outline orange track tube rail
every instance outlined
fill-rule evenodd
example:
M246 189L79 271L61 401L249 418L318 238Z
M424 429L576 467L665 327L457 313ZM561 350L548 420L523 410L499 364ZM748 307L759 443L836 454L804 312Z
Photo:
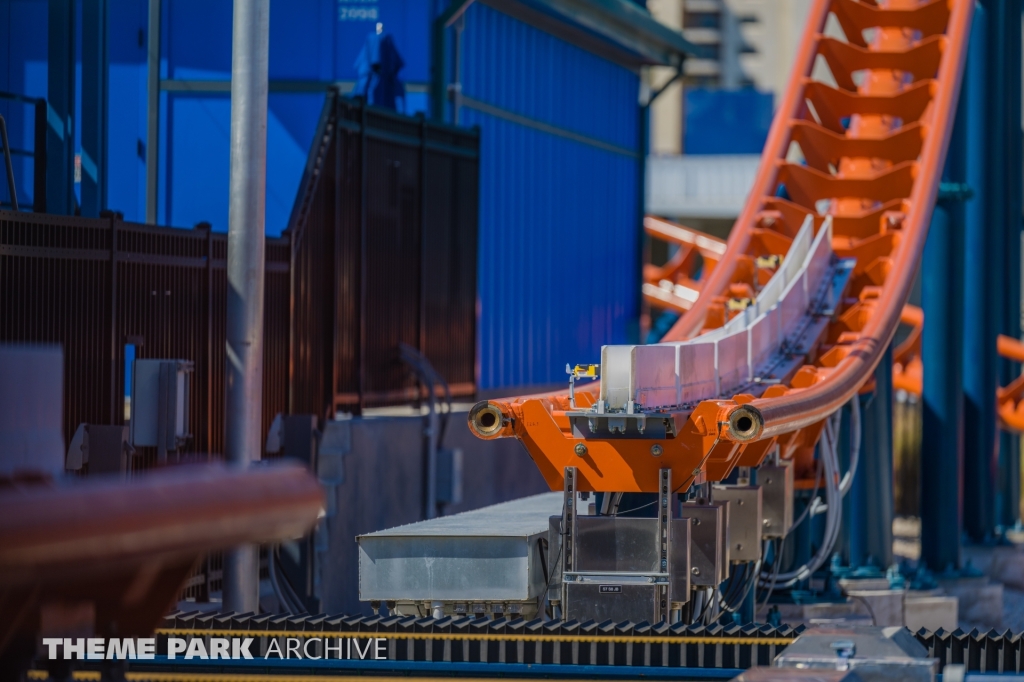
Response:
M561 489L564 466L577 466L580 491L654 492L659 468L669 467L681 490L696 482L722 479L736 466L757 466L777 445L782 456L796 459L798 476L813 476L811 456L826 419L866 386L897 329L923 251L955 115L973 10L973 0L814 0L790 81L774 119L751 194L717 263L701 283L701 293L663 341L682 341L724 325L735 310L730 300L758 290L757 270L750 264L783 254L808 215L817 229L832 216L832 247L838 257L856 259L844 302L835 310L816 343L788 375L756 393L722 397L668 413L677 428L656 449L649 438L582 438L572 430L568 395L533 397L477 404L470 414L470 428L481 438L516 437L523 442L552 489ZM595 401L595 393L577 390L576 409L587 409ZM825 66L836 86L815 77Z
M973 7L969 0L891 1L884 8L853 0L816 1L798 58L795 73L774 121L751 197L730 237L726 254L705 285L704 292L725 291L738 261L769 214L786 200L775 198L781 180L804 213L818 213L811 202L831 198L836 253L858 257L854 286L857 302L841 316L851 323L844 334L839 323L829 336L833 346L814 362L816 380L805 389L753 402L765 421L761 437L777 435L809 425L837 410L867 381L895 332L923 250L955 114ZM848 116L853 119L829 155L833 172L809 165L829 158L804 151L808 167L785 161L797 129L810 129L824 135L837 119ZM840 148L862 145L866 139L889 138L912 127L922 132L921 152L917 160L852 156L864 150ZM716 297L703 295L668 334L666 340L687 338L706 328ZM819 54L826 60L840 88L834 89L808 78ZM829 11L835 14L847 37L847 44L821 34ZM852 88L856 70L868 70L857 89ZM872 153L888 153L895 145L878 145ZM863 32L874 28L874 35L869 46ZM802 144L820 154L825 146Z

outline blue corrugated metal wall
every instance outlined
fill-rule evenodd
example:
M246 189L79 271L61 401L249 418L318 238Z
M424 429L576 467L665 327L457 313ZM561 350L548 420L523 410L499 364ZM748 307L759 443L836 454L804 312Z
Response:
M637 315L638 145L637 75L479 3L469 9L463 36L463 94L502 111L486 113L470 107L462 108L459 122L482 127L480 211L480 389L548 384L565 381L566 362L598 362L601 344L625 342ZM590 139L590 144L537 128L533 121Z
M367 35L379 20L394 39L407 64L400 75L408 83L424 83L428 76L429 4L423 0L376 0L370 3L353 0L274 0L271 4L271 22L269 75L272 83L353 81L356 77L354 63ZM166 224L189 226L203 220L211 222L215 230L226 232L230 117L229 94L174 91L161 95L161 153L159 222ZM162 31L162 78L180 81L226 81L230 79L232 3L226 0L164 0ZM323 102L322 94L273 92L268 103L268 164L266 220L267 234L278 235L286 226ZM426 110L425 97L409 96L410 110Z
M480 226L480 383L483 390L563 382L565 362L597 361L601 344L627 341L636 318L638 139L637 75L476 2L466 14L463 50L463 92L497 111L461 110L460 123L482 127ZM377 20L394 36L407 64L402 74L408 83L428 81L431 11L447 6L447 0L274 0L271 9L270 74L273 81L354 80L354 57ZM219 231L226 231L230 117L228 93L162 92L159 223L188 227L206 219ZM145 217L146 67L147 2L110 0L109 206L140 222ZM163 0L161 78L180 81L227 81L230 75L231 0ZM272 92L269 103L267 210L267 233L276 234L285 227L323 100L318 94ZM0 52L0 89L46 97L46 3L39 0L0 0L0 38L9 48ZM27 123L15 107L1 103L15 145L31 146L31 110ZM21 200L30 203L31 159L17 159ZM422 94L416 108L426 108Z

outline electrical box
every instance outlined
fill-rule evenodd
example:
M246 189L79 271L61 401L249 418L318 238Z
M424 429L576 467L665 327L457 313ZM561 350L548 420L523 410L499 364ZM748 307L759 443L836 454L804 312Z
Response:
M56 477L63 473L64 443L62 420L64 358L60 346L0 345L0 478L14 475L19 472L39 472Z
M738 563L758 561L761 557L761 543L763 523L762 492L760 486L714 485L713 490L713 499L730 502L728 525L728 534L731 560Z
M130 469L130 457L133 451L129 443L128 426L118 426L86 424L79 425L73 437L66 457L65 468L69 471L77 471L88 465L90 475L101 474L115 474L126 478Z
M784 538L793 524L793 501L794 485L793 466L783 464L781 465L763 465L757 469L757 483L762 489L763 536L767 538Z
M724 521L725 505L703 505L687 503L682 505L681 516L692 524L689 532L690 538L690 547L691 585L700 588L715 588L724 580L725 567L723 563Z
M191 379L194 368L193 362L182 360L136 359L133 363L131 394L130 439L132 447L157 447L162 460L168 451L175 451L191 438L189 406L191 390Z

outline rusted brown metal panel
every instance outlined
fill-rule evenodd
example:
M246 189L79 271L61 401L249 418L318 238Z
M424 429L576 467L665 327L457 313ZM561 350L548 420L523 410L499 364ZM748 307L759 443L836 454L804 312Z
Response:
M405 343L420 350L447 380L456 396L473 395L476 383L476 292L478 165L479 139L478 132L437 125L423 119L365 107L359 102L329 94L288 231L296 245L293 299L293 410L321 414L408 402L420 398L420 390L411 372L399 360L398 343ZM322 357L326 364L321 375L308 373ZM308 404L312 396L319 396L325 407Z
M226 285L226 237L201 230L182 230L127 223L114 218L91 219L0 211L0 343L59 343L65 351L65 383L63 411L65 443L81 423L101 424L124 423L125 345L133 344L138 358L183 358L196 363L190 409L193 439L180 456L187 459L204 459L223 450L224 364ZM264 425L266 430L275 414L286 410L289 267L290 246L286 238L267 242L267 269ZM156 452L143 447L133 461L133 469L146 469L155 464Z

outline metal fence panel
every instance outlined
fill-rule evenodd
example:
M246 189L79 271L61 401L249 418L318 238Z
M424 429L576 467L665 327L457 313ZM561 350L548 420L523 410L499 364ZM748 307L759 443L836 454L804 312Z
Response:
M448 382L454 396L471 396L476 389L476 259L479 134L369 107L332 93L324 110L287 233L294 239L296 264L296 319L310 319L316 310L331 310L331 330L296 328L305 340L294 345L296 367L306 367L308 355L321 357L326 343L330 384L320 385L316 377L307 377L324 404L304 407L308 412L358 411L365 407L407 402L421 397L415 378L399 360L398 343L420 349ZM333 272L334 289L323 285L327 272ZM296 401L308 400L293 391ZM293 387L305 380L295 376Z
M226 235L126 223L116 218L91 219L0 211L0 343L58 343L64 348L65 370L63 417L66 443L80 423L123 424L126 416L125 397L126 345L134 346L136 358L182 358L195 362L190 408L193 439L181 456L204 458L223 451L225 322L226 308ZM264 430L275 414L284 412L287 380L289 241L271 238L267 243L264 366ZM140 448L133 466L145 469L156 462L156 448Z
M263 419L264 435L278 412L332 415L335 410L408 401L420 397L412 374L400 363L396 344L402 341L420 349L449 381L456 397L475 392L477 134L372 109L329 95L288 232L283 238L267 239L264 323ZM62 410L66 443L80 424L124 424L127 345L138 358L179 358L195 363L190 406L192 439L180 457L206 459L224 451L227 236L204 229L186 230L127 223L117 217L95 219L0 211L0 343L58 343L64 348L65 386ZM156 464L156 448L140 448L134 467L146 468Z

